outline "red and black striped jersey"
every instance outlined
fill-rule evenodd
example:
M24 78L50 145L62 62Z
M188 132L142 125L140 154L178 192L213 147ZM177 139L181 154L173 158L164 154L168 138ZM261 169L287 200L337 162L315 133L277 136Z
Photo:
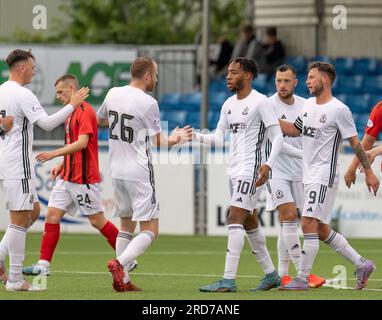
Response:
M70 144L78 140L78 136L88 134L89 136L88 147L73 154L64 156L64 166L61 174L61 178L66 181L81 184L92 184L100 182L98 155L98 127L96 118L96 114L90 104L84 102L81 106L76 108L67 118L65 124L65 145Z

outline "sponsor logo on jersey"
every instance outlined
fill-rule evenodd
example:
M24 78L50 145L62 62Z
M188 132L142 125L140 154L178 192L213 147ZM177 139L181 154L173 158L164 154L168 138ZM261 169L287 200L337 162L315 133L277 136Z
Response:
M244 123L234 123L230 124L230 130L233 132L231 133L236 133L244 131L247 129L247 125Z
M367 123L367 127L371 128L372 126L373 128L373 124L374 125L372 120L370 118Z
M322 133L320 129L306 126L304 126L303 129L303 135L308 137L316 139L320 139L322 137Z
M322 123L325 123L327 119L327 117L324 113L323 116L322 114L319 121Z
M279 199L283 198L284 195L282 191L281 190L277 190L276 193L276 198Z
M248 115L249 109L247 106L243 111L242 114L243 115Z

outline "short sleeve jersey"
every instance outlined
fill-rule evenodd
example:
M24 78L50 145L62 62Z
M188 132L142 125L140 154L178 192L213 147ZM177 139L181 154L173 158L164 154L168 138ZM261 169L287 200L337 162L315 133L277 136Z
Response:
M263 162L262 153L262 147L266 132L266 128L272 125L278 125L279 122L272 106L265 95L261 94L255 90L253 90L245 99L238 99L236 95L229 98L223 104L217 129L224 132L229 131L230 137L230 153L227 174L231 178L242 176L256 179L258 170Z
M127 85L128 86L112 88L107 95L104 102L98 111L98 117L102 119L108 119L109 125L109 139L110 173L112 178L117 179L131 181L154 181L154 177L151 152L151 137L161 132L159 109L157 101L152 97L140 89Z
M302 181L302 167L303 169L302 159L289 156L281 152L278 159L273 166L271 177L273 179L281 179L291 181ZM285 104L279 97L277 93L272 96L269 99L278 118L290 122L294 122L298 118L302 111L305 101L307 100L294 94L294 103L291 105ZM302 136L292 137L284 136L284 142L298 149L302 148ZM268 155L270 150L269 145L271 143L267 139L266 155Z
M30 179L35 178L34 166L32 156L33 132L33 125L39 120L47 115L37 98L29 89L23 87L16 82L12 81L8 81L0 85L0 116L14 116L14 121L12 129L6 134L0 137L0 179Z
M64 166L61 174L61 178L66 181L81 184L94 184L100 182L98 155L98 127L96 118L96 114L90 104L83 102L81 106L77 107L67 118L65 122L65 145L70 144L78 140L79 135L89 135L89 140L86 148L73 154L64 156Z
M338 99L334 97L328 103L319 105L316 102L316 98L309 98L303 106L302 115L296 120L295 125L302 133L303 167L303 180L304 184L319 183L332 188L339 174L338 167L338 154L339 148L343 140L357 135L357 131L352 116L350 109Z

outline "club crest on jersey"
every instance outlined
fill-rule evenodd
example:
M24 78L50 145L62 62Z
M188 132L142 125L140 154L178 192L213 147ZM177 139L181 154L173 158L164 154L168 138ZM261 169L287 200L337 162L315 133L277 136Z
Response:
M324 113L323 116L322 114L319 121L322 123L325 123L327 119L327 117Z
M279 199L283 198L284 195L282 191L281 190L277 190L276 193L276 198Z
M243 115L248 115L249 109L247 106L243 111L242 114Z
M371 128L372 126L373 128L373 124L374 125L372 120L370 118L367 123L367 127Z
M236 133L245 131L247 129L247 125L244 123L232 123L234 124L230 124L230 129L234 134Z

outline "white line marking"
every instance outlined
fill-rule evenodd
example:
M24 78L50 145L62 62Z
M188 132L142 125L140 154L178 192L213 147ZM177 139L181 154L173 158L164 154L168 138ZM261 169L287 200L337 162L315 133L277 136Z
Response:
M218 278L222 275L212 274L198 274L176 273L147 273L133 272L134 276L163 276L186 277L214 277ZM86 271L80 271L60 270L51 272L54 273L77 274L97 275L105 275L110 273L108 272ZM237 275L237 278L261 278L264 276L248 275ZM363 291L371 291L382 292L382 289L365 288ZM336 289L345 289L343 290L355 289L352 287L342 287L340 288L336 287ZM325 284L322 286L330 288L335 288L335 285ZM369 279L369 281L382 281L382 279ZM357 280L354 278L350 278L347 280ZM334 279L327 279L328 282Z

